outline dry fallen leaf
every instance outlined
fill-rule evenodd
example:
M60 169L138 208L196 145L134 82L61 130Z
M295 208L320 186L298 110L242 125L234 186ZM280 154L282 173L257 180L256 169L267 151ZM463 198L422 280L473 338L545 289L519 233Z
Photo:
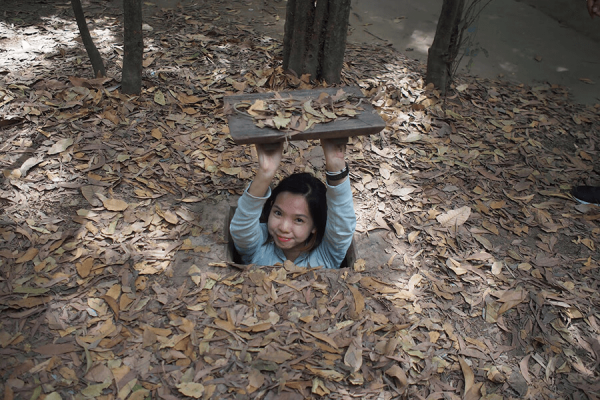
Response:
M72 142L74 142L72 138L66 138L58 141L48 150L48 154L51 155L60 153L64 151L74 143Z
M385 374L393 377L397 379L399 384L399 389L402 390L406 389L408 386L408 379L405 372L404 371L401 367L396 364L393 364L392 366L385 371Z
M151 136L158 140L161 140L163 137L163 135L160 129L158 128L153 128L151 132Z
M344 359L344 364L351 368L353 372L360 370L362 363L362 335L360 334L353 338L351 343L346 352Z
M191 382L183 382L176 385L179 392L186 396L194 398L201 398L204 392L205 387L201 383Z
M39 252L39 249L32 247L31 247L22 255L14 262L18 263L22 263L27 262L32 260L36 257Z
M102 201L104 206L107 210L114 211L123 211L127 209L128 207L128 203L123 200L117 199L104 198Z
M337 371L329 369L319 369L308 365L305 367L316 375L324 379L338 382L344 379L344 375L341 373Z
M76 264L77 271L79 275L83 278L85 278L89 276L92 269L94 263L94 259L91 257L89 257L84 260Z
M84 397L89 398L95 398L100 397L104 389L108 388L112 383L112 379L103 383L90 385L81 391L81 393Z
M353 267L354 271L359 272L365 271L366 265L366 261L363 259L357 259L354 264Z
M155 102L160 105L165 106L166 104L166 102L164 94L159 90L157 90L154 95L154 102Z
M458 357L459 363L464 376L465 382L465 394L469 392L471 390L475 383L474 374L471 367L467 363L462 357Z
M453 227L463 225L468 219L471 213L471 208L467 206L463 207L449 211L436 217L437 221L444 227Z
M358 288L355 287L351 285L348 286L348 287L352 294L354 299L355 306L356 318L359 318L364 309L365 303L364 297Z

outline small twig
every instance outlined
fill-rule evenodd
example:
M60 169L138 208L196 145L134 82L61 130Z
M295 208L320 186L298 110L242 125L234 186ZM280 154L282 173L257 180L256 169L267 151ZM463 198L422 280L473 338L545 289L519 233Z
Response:
M253 119L253 117L249 114L241 111L237 109L237 106L243 103L237 103L233 105L233 109L238 113L245 117L247 117L251 119Z
M139 171L139 172L135 174L132 178L133 179L137 178L138 176L145 172L148 168L147 166L143 168Z
M387 42L388 42L387 40L380 37L372 33L366 29L363 29L364 31L365 32L382 41Z
M247 343L248 342L234 332L229 330L225 328L220 327L214 324L210 324L205 326L209 327L225 331L239 341L243 343Z
M538 325L544 334L548 334L548 332L546 328L542 323L539 318L541 312L541 308L539 307L536 309L534 309L533 304L533 300L530 300L529 305L530 310L531 310L536 321Z
M516 279L516 275L512 272L511 268L507 266L507 269L514 279Z

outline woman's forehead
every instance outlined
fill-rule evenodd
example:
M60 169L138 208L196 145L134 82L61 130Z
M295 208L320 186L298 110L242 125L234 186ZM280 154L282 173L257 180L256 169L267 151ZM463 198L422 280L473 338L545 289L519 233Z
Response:
M304 215L309 216L310 214L308 204L305 197L303 195L286 192L282 192L276 198L273 206L278 208L287 213L291 214L300 215Z

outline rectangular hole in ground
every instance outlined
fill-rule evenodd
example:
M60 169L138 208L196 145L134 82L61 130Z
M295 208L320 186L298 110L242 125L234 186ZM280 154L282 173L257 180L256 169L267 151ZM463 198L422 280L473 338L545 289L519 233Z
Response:
M224 229L225 235L226 249L226 253L227 261L233 262L238 264L242 264L242 260L240 255L236 250L232 240L229 228L230 227L230 223L237 208L236 206L230 206L229 211L226 215ZM358 258L355 242L356 238L353 238L352 242L340 267L341 268L348 268L353 266L355 262Z

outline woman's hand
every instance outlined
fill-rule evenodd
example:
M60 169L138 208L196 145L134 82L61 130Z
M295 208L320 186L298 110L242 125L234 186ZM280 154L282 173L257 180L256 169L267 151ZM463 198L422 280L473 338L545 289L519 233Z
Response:
M273 178L279 168L282 158L283 146L283 142L279 143L259 144L255 144L259 166L259 171L267 175L271 175Z
M589 13L592 18L596 16L600 17L600 0L587 0L587 8Z
M257 156L259 166L255 178L248 190L250 194L256 197L263 197L267 192L270 184L279 168L282 158L283 146L283 142L278 143L260 144L255 145Z
M326 170L330 172L336 172L344 169L346 164L345 159L345 155L347 138L343 138L339 139L322 139L320 140L322 148L324 153L326 165Z
M321 145L324 153L326 166L326 171L335 173L344 170L346 167L345 155L347 138L339 138L337 139L321 139ZM327 177L327 181L330 186L336 186L343 182L347 177L335 180L328 176Z

